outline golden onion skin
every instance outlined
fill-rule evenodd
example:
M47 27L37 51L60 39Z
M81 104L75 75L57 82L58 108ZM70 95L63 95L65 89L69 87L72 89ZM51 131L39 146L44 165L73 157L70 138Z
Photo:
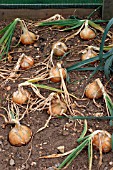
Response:
M98 134L94 135L92 142L95 149L98 150L99 150L100 145L99 145L101 142L102 152L106 153L110 151L111 151L112 147L111 142L111 134L109 134L106 130L106 134L105 132L104 134L105 131L102 132L104 133L101 133L100 131Z
M88 28L84 28L80 33L80 38L84 40L90 40L95 38L96 36L95 32L91 29L87 27Z
M65 103L62 101L58 99L54 100L56 99L52 100L52 102L50 108L48 110L48 114L52 115L53 116L58 116L63 114L61 113L66 113L67 109L67 107L66 103Z
M11 145L17 146L21 146L27 144L30 140L32 136L32 132L31 129L24 125L15 125L15 127L11 129L11 131L9 133L9 141Z
M58 42L54 43L52 47L53 53L54 55L58 56L62 56L66 53L64 52L67 52L67 46L62 42Z
M28 91L23 89L22 90L18 90L13 93L12 100L14 103L21 104L25 104L28 99L30 95Z
M20 42L25 45L29 45L34 43L36 41L37 37L35 34L29 31L25 31L21 36L20 38Z
M61 81L60 73L58 68L56 67L52 67L49 73L49 76L53 78L51 78L49 79L53 82L57 82L56 83ZM65 79L67 75L67 73L65 69L63 68L61 68L63 77Z
M96 99L101 98L103 94L102 93L102 92L99 86L96 81L95 81L91 83L86 86L85 93L86 97L90 99L94 99L95 98Z
M26 70L30 68L34 65L34 59L30 56L25 56L22 60L20 64L21 69Z
M81 60L83 61L84 60L92 58L98 55L97 54L95 51L89 49L88 51L81 56ZM96 62L91 62L94 63Z

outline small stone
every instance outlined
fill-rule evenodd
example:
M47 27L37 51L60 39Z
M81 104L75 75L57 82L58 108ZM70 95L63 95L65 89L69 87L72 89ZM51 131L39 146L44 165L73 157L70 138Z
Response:
M14 166L15 164L15 163L14 159L11 158L9 162L10 166Z
M64 146L60 146L56 148L58 149L61 153L64 153Z
M36 166L37 163L36 162L32 162L31 165L32 166Z
M38 44L36 43L35 42L34 47L38 47Z
M53 167L49 167L49 168L46 169L48 170L54 170L54 168Z
M109 165L113 165L113 162L109 162Z

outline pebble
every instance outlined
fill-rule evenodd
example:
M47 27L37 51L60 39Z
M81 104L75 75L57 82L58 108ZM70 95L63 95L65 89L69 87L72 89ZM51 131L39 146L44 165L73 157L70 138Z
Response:
M15 164L15 163L14 159L11 158L9 162L10 166L14 166Z
M113 165L113 162L109 162L109 165Z
M49 167L49 168L46 169L48 170L54 170L54 168L53 167Z

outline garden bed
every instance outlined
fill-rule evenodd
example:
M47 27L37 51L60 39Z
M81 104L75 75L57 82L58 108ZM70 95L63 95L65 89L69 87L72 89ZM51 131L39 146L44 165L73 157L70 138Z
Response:
M50 121L47 128L37 133L38 129L44 126L49 116L47 110L43 109L45 110L28 112L24 118L21 123L31 128L34 135L32 140L27 145L19 147L11 146L8 140L8 134L12 126L8 124L4 129L3 126L4 120L0 117L0 155L1 169L8 170L21 170L26 169L35 170L52 170L52 167L56 167L63 161L65 157L56 158L50 159L38 158L42 156L60 153L56 147L63 146L66 153L68 151L78 146L77 140L80 136L83 130L83 121L79 122L76 120L70 120L67 118L61 118L53 117ZM39 63L43 62L50 54L52 45L55 42L64 37L68 34L76 32L75 30L63 32L59 32L58 29L46 26L47 27L31 27L31 21L27 20L23 18L26 23L27 23L28 29L38 35L39 35L39 39L32 45L22 45L21 43L16 47L11 47L11 56L13 57L11 61L3 58L0 62L0 68L1 76L3 72L4 77L0 76L0 106L8 109L8 101L10 101L12 97L13 92L17 90L18 84L24 82L24 81L34 77L40 68L42 67ZM104 100L101 98L95 101L101 106L97 107L92 100L82 100L83 93L85 88L88 83L87 81L92 71L69 71L70 82L67 82L66 85L69 92L77 97L81 100L76 100L79 105L83 105L87 107L77 107L74 109L85 115L90 116L94 116L98 115L107 116L107 113ZM95 39L87 41L81 40L79 34L66 42L68 49L69 53L62 58L62 66L66 68L81 60L80 59L81 55L80 51L86 48L86 45L100 46L100 41L102 37L102 33L97 30L97 35ZM7 74L13 69L19 57L23 53L24 53L33 57L35 63L33 67L29 69L24 71L20 69L17 73L17 79L5 81L6 76L4 71L5 69ZM83 170L88 169L88 157L87 146L81 153L76 157L72 163L67 169L70 170L74 169L79 170ZM88 120L88 129L92 130L92 131L100 129L101 130L105 130L112 134L112 128L107 120ZM100 170L110 170L113 166L112 156L112 152L108 152L110 153L103 154L103 160L101 165ZM112 93L112 90L108 82L106 86L107 81L103 73L99 71L90 79L90 82L99 77L108 90L108 91ZM92 170L98 169L99 156L99 152L94 150L93 157L93 161ZM14 35L13 41L13 45L17 44L19 40L20 31L20 27L17 25ZM41 81L42 84L57 88L60 88L60 83L53 83L49 80L44 80L46 81ZM6 21L0 21L0 29L4 28L7 25L12 21L10 20ZM52 92L45 89L40 89L42 95L46 97ZM54 57L54 63L61 60L61 58ZM6 114L5 110L1 108L0 111L1 114ZM100 19L100 16L92 16L97 19ZM100 24L105 28L106 24ZM75 110L75 115L79 114ZM111 43L110 39L107 43ZM32 97L36 97L34 93ZM21 112L25 109L21 108ZM30 88L27 89L31 92ZM36 21L32 21L33 24ZM26 104L22 106L26 107ZM113 96L110 97L113 99Z

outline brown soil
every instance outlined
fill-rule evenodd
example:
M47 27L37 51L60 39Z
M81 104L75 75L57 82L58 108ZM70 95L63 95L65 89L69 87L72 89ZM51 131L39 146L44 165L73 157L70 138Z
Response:
M26 146L18 147L11 146L8 140L8 134L12 126L13 125L7 125L4 129L3 126L4 120L0 118L0 157L0 170L21 170L25 169L34 170L52 170L52 167L59 165L63 161L65 157L60 158L46 159L40 159L39 157L41 156L60 153L57 149L58 146L65 146L65 152L70 150L78 146L77 140L81 133L83 129L83 120L81 125L79 122L70 120L66 118L58 119L60 118L52 118L49 123L48 127L42 131L38 133L36 133L39 128L43 127L47 120L49 116L46 109L41 111L37 111L27 114L21 122L21 123L26 125L30 127L35 135L32 140ZM14 52L12 55L13 58L11 64L7 60L0 60L0 73L2 76L2 69L12 70L17 61L20 54L25 53L26 55L30 55L34 58L35 62L34 66L30 69L26 71L22 71L21 68L18 73L19 77L13 81L11 80L5 83L5 79L0 76L0 81L1 85L0 92L0 105L7 109L8 105L8 98L11 99L13 92L17 90L18 84L24 81L24 78L33 78L36 74L36 73L41 67L37 64L44 60L50 53L52 44L61 38L70 33L74 33L74 30L70 32L60 32L56 30L49 27L36 28L32 28L29 24L28 27L29 29L39 35L39 39L34 45L30 45L26 46L21 44L15 48L11 47L11 52L14 48ZM62 66L66 68L67 67L72 65L80 60L81 53L79 54L80 51L86 48L85 45L94 45L99 46L99 39L100 41L103 33L97 32L97 35L95 39L91 41L84 41L80 39L79 35L65 43L70 51L70 53L62 59L63 63ZM84 90L87 84L87 80L91 72L90 71L84 72L77 71L73 71L69 73L71 83L66 84L69 92L78 97L81 98L84 92ZM105 105L103 98L102 98L95 101L102 106L98 108L91 100L81 101L76 101L81 105L87 105L87 108L82 108L76 107L76 110L78 110L85 115L94 115L97 113L103 113L104 116L107 116ZM67 169L68 170L83 170L88 169L88 157L87 146L77 157ZM112 128L109 124L109 121L105 121L89 120L88 123L88 129L92 129L93 131L99 129L106 130L112 134ZM99 170L110 170L113 166L112 156L112 152L103 155L103 163ZM93 164L92 169L94 170L98 169L99 156L99 152L94 150L93 157ZM98 72L90 81L90 82L99 77L102 81L105 85L107 81L102 72ZM40 83L54 87L60 88L60 83L52 83L48 80L47 80ZM20 33L19 27L18 25L14 35L16 37L16 41L14 44L18 42ZM41 94L44 96L48 96L51 92L48 90L41 89ZM4 21L0 23L0 28L2 28L11 21ZM0 109L2 114L6 114L6 111L4 109ZM58 61L61 58L54 57L54 62ZM111 92L111 88L107 84L107 89ZM12 160L14 160L14 164L10 165ZM20 50L23 52L15 52ZM9 91L8 87L12 88ZM35 95L31 97L36 97ZM105 26L105 24L102 25ZM26 105L23 106L26 107Z

